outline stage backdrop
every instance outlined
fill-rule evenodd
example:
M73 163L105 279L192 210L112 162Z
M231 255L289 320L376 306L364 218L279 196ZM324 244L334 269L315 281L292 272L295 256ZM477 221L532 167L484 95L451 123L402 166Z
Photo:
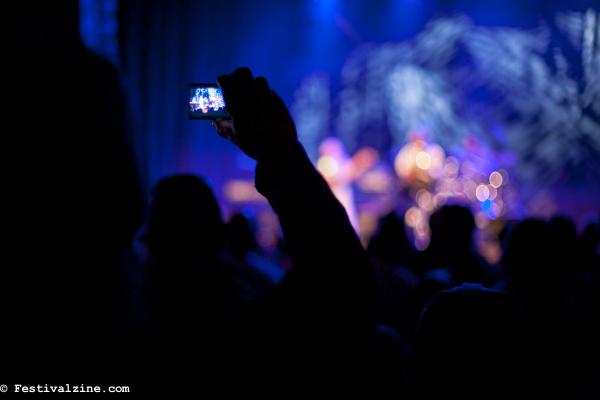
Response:
M533 201L536 193L567 198L554 202L566 212L597 209L600 142L599 124L600 19L597 8L592 1L435 1L431 0L345 1L328 0L296 1L200 1L82 0L82 5L93 3L98 25L87 28L88 42L105 51L123 70L134 116L137 154L149 187L162 177L179 172L192 172L205 176L229 209L239 206L227 201L223 187L229 181L251 179L254 163L216 135L207 122L186 120L187 83L215 80L217 75L243 65L251 67L257 75L265 75L291 108L298 123L301 139L312 156L316 157L318 143L327 136L338 136L351 154L362 146L373 146L389 163L414 132L443 147L447 154L460 157L476 148L487 158L489 171L504 166L521 185L522 202ZM114 37L113 43L98 41L98 37ZM117 15L116 28L109 23L112 14Z

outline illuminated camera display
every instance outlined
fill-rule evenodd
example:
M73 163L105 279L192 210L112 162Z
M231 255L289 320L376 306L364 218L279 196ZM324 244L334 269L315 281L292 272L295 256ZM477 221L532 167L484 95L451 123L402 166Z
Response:
M226 109L225 100L223 96L221 88L214 84L190 84L189 89L188 114L188 119L206 119L229 118L230 116Z

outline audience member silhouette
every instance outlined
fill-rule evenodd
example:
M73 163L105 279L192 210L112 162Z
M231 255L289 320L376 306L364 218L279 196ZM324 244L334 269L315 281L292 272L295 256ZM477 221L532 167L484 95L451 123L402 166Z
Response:
M5 183L10 190L4 198L8 215L3 224L10 236L5 238L4 256L11 263L3 263L4 282L11 282L2 290L1 313L9 323L3 329L4 343L12 343L11 348L5 348L6 365L11 365L11 373L18 374L22 365L34 381L37 369L45 369L46 381L52 373L90 374L99 371L109 363L110 354L118 353L132 329L130 263L130 241L142 218L142 191L127 129L127 110L116 69L107 62L86 50L69 31L61 19L55 21L40 13L50 7L39 4L26 14L35 21L47 23L41 28L21 31L7 61L11 84L16 90L7 94L15 109L8 114L8 124L15 132L3 138L3 148L11 150L3 158L11 175Z
M228 269L239 289L240 295L250 302L255 302L267 295L282 278L285 272L282 267L269 260L264 256L256 240L256 231L253 221L243 214L238 213L232 216L226 226L226 234L227 252L231 257L227 263Z
M573 283L564 279L567 267L563 263L571 263L577 259L571 247L570 223L564 224L567 228L562 236L556 231L557 220L552 224L542 220L530 219L518 223L507 236L508 244L502 261L507 281L507 290L514 294L527 318L528 323L534 335L534 344L535 358L538 362L535 371L537 381L550 381L554 390L574 388L583 367L577 360L584 360L581 356L590 343L582 343L584 321L579 313L575 297L570 293ZM564 365L572 366L565 370Z
M517 389L521 390L525 380L530 358L528 352L529 336L524 319L516 302L505 293L485 288L477 284L465 284L436 294L423 312L417 333L415 350L414 387L417 398L429 398L433 395L470 397L477 398L512 393Z
M430 219L431 238L429 246L423 253L421 263L422 267L427 270L442 268L447 270L455 283L474 282L490 285L492 280L488 265L482 257L477 254L474 248L474 241L473 237L475 224L471 211L465 207L457 205L451 205L442 207L433 213Z
M419 282L418 276L413 272L415 251L408 239L403 218L393 211L380 220L378 230L371 239L367 247L367 252L374 268L375 283L376 317L377 328L374 335L373 350L375 359L373 368L380 384L391 383L397 385L406 381L406 367L414 332L416 325L411 323L413 311L410 307L413 293Z
M547 223L541 220L530 219L516 224L508 235L502 262L509 290L517 297L522 305L536 315L543 310L547 310L552 305L557 306L557 302L560 295L558 288L559 282L558 267L563 267L554 262L555 250L551 231ZM548 303L549 298L553 298L552 302Z
M410 243L407 236L403 218L395 213L390 213L381 219L379 228L367 246L367 251L372 262L374 269L376 288L376 323L387 325L400 333L406 340L410 340L415 329L410 329L408 304L411 293L419 282L418 277L413 271L414 265L415 250Z
M148 253L146 290L151 331L153 335L182 337L186 335L199 336L199 332L206 336L218 333L209 331L223 327L223 319L232 311L228 308L233 298L232 287L221 267L221 253L224 236L224 227L219 206L213 192L202 179L192 175L178 175L162 179L155 187L151 195L147 226L142 238Z

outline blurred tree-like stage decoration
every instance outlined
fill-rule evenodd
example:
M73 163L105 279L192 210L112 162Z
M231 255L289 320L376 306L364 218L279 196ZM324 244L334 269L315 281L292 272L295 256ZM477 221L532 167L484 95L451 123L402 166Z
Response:
M502 216L520 217L532 211L552 213L554 200L547 190L554 186L576 188L578 182L585 182L587 192L598 192L600 169L600 12L590 11L559 13L553 21L532 29L477 27L465 15L432 20L418 36L404 42L362 45L351 54L341 72L341 89L331 95L327 76L317 74L307 77L297 91L293 108L301 139L307 146L310 154L316 158L319 142L326 136L336 136L352 154L366 147L375 149L399 179L396 183L389 176L378 180L363 173L382 194L407 189L414 203L407 209L406 222L415 229L416 236L426 238L426 224L420 224L436 207L453 198L472 203L480 227ZM357 189L366 188L359 179Z

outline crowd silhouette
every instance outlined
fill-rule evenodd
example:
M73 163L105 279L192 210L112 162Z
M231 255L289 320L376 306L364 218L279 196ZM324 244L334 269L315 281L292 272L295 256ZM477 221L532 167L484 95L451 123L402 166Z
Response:
M182 174L160 180L146 201L128 136L126 106L115 69L79 45L32 42L15 54L16 104L26 105L41 83L53 99L32 111L26 106L14 115L16 133L5 139L12 154L7 158L17 172L7 180L7 206L3 292L3 336L12 375L21 379L39 376L67 379L92 378L102 373L125 380L164 382L184 377L208 386L218 381L234 387L240 380L271 388L274 381L306 385L316 381L354 386L368 382L421 398L434 394L504 393L525 386L548 393L563 390L572 398L599 392L598 343L600 276L598 222L588 224L579 236L573 222L563 217L508 222L502 236L503 257L499 265L491 266L473 249L474 219L468 208L457 205L444 206L431 216L431 244L426 251L415 251L407 238L403 219L395 213L385 216L365 251L345 212L298 142L294 123L283 102L265 80L244 67L218 79L234 121L216 121L217 131L256 161L256 189L267 198L282 226L285 254L271 260L256 243L252 218L239 214L225 222L213 192L202 178ZM290 260L291 269L280 268L282 256Z

